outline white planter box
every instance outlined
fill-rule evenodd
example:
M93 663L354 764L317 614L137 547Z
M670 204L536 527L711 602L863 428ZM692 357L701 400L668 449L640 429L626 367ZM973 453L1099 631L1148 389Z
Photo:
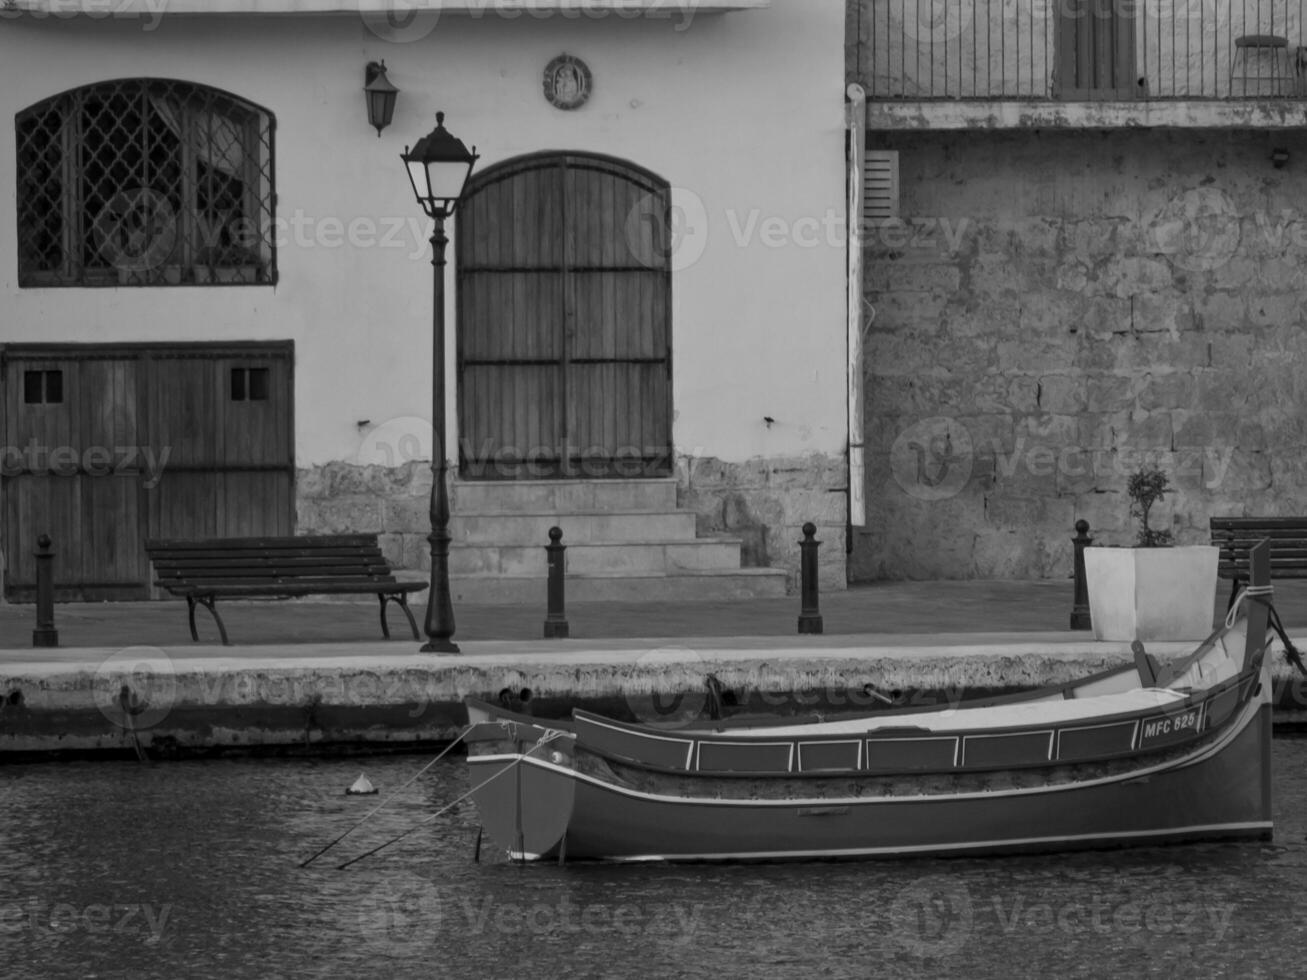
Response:
M1208 636L1213 626L1219 548L1202 545L1167 548L1085 548L1085 560L1090 612L1096 640L1131 641L1201 640Z

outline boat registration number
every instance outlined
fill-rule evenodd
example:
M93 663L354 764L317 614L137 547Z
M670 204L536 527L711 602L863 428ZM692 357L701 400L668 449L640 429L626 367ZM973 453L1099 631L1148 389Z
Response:
M1144 720L1141 736L1141 744L1145 744L1156 740L1196 733L1201 712L1196 708L1176 714Z

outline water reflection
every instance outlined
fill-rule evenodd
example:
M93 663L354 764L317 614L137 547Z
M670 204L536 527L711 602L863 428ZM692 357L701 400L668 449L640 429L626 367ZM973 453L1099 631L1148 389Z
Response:
M460 806L381 854L341 872L334 866L412 827L467 788L460 763L441 764L308 870L296 865L375 806L379 798L343 795L362 767L384 795L423 765L416 757L345 761L243 761L165 764L105 763L0 768L0 950L5 978L299 978L626 977L748 977L797 973L823 977L912 976L1297 976L1307 931L1294 912L1295 898L1307 882L1307 738L1275 742L1277 835L1274 844L1213 845L1001 859L771 865L518 868L487 849L482 864L471 861L477 826L471 805Z

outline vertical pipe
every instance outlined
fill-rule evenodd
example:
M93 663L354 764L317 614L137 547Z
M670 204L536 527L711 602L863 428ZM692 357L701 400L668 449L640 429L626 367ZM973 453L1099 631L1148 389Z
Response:
M848 86L848 165L849 173L847 255L846 341L847 353L848 497L848 538L846 545L851 550L852 528L866 526L865 465L863 348L862 325L864 307L863 222L866 139L866 93L858 84Z

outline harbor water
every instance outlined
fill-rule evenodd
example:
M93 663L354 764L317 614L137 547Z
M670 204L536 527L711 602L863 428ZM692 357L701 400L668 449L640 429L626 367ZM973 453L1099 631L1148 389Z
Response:
M253 759L170 763L52 763L0 766L0 975L8 980L139 978L214 980L383 977L387 980L525 977L968 977L1299 977L1306 971L1307 929L1299 906L1307 884L1307 738L1289 736L1275 739L1275 841L1002 858L754 865L516 866L487 841L474 862L478 823L470 801L429 819L468 788L461 760L442 761L307 869L298 866L416 774L428 760L412 756L338 760ZM362 770L383 796L344 795ZM406 837L342 871L337 866L407 831Z

